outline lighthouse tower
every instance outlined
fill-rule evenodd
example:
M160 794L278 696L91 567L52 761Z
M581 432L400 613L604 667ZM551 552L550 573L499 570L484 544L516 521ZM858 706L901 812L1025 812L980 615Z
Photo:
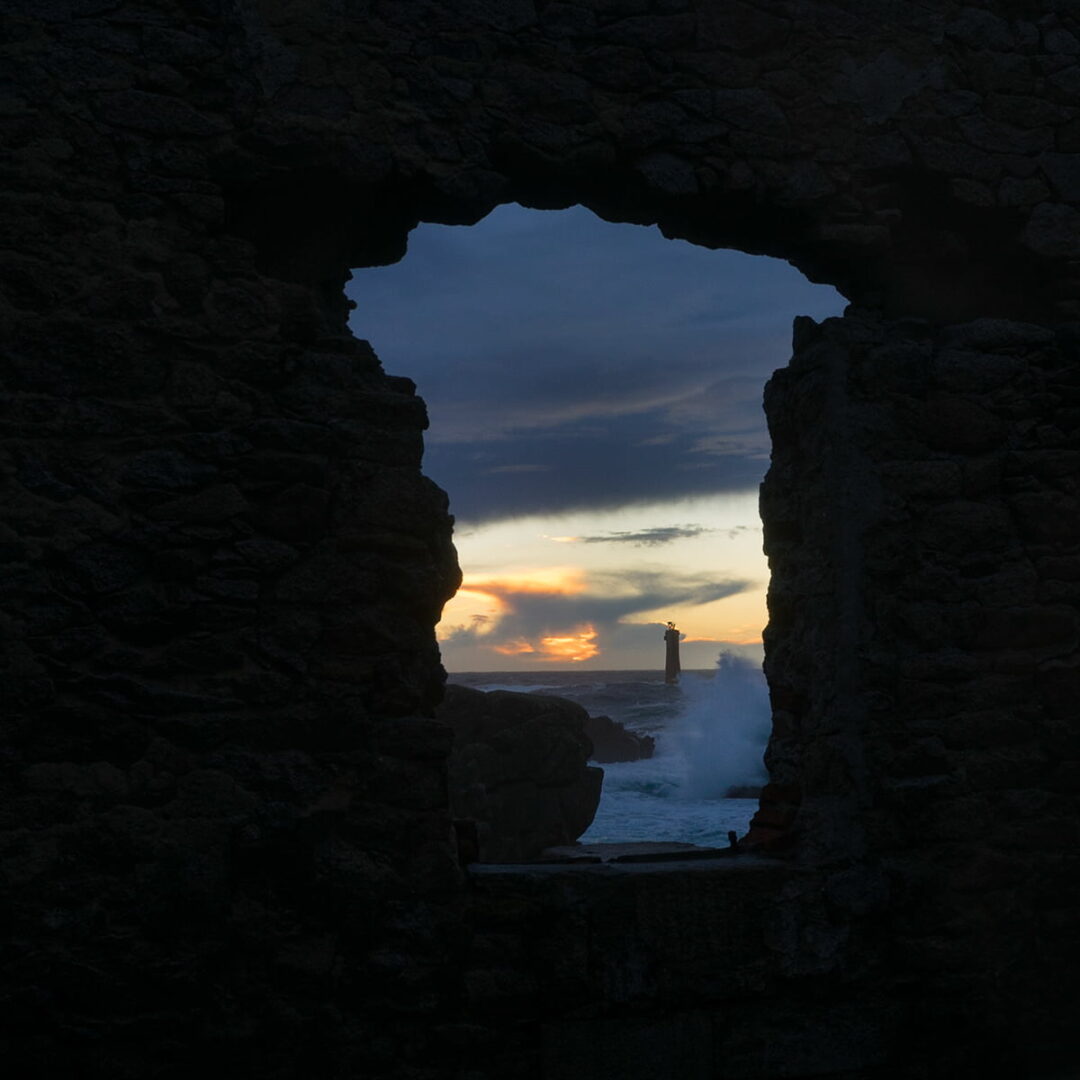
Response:
M666 647L665 682L670 685L677 684L680 672L679 643L682 636L676 627L674 622L669 621L664 636Z

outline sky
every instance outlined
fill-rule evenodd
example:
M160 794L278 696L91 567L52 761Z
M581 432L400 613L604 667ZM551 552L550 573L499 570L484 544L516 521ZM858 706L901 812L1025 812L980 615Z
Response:
M663 627L671 618L685 635L681 648L683 669L710 668L723 648L759 655L769 569L762 553L756 491L768 465L769 443L761 402L764 382L791 357L791 320L798 314L820 319L843 312L844 301L832 287L812 284L784 261L708 249L663 237L655 227L611 224L582 208L535 212L509 203L471 227L422 224L410 234L407 256L392 266L356 270L347 292L356 303L352 331L371 342L388 373L412 377L429 408L423 471L449 492L464 583L437 627L444 664L450 672L546 669L663 669Z

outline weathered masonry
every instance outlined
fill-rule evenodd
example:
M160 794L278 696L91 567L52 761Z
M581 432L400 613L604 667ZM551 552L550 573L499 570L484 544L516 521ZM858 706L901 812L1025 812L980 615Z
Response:
M268 1078L620 1077L1047 1077L1074 1059L1080 932L1079 550L1080 22L1073 0L911 4L872 0L8 0L0 14L4 484L0 550L3 920L3 1060L29 1077L185 1078L211 1067ZM767 758L775 786L758 831L784 850L717 867L460 871L446 803L447 730L430 717L443 683L432 627L458 580L446 497L420 473L424 404L346 329L346 268L398 259L417 220L470 223L510 199L541 208L582 203L612 221L659 224L669 236L783 257L851 299L845 318L795 325L794 355L765 391L775 457L761 497L773 575L766 646L775 724Z

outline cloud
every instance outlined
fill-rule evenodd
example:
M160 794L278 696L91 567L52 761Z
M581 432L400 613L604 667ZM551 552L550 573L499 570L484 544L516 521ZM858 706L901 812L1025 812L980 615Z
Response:
M819 317L839 313L843 302L831 288L812 285L787 264L665 240L655 228L610 225L581 208L550 214L507 205L472 228L424 226L412 234L406 259L391 267L359 271L348 292L357 302L353 330L370 340L388 370L414 377L431 415L424 470L450 493L452 510L461 521L474 522L587 508L607 508L754 488L766 468L769 445L760 403L764 382L790 355L790 321L796 313Z
M545 539L561 543L583 543L588 544L611 543L626 543L635 546L656 546L703 535L719 533L730 539L735 539L749 531L761 531L761 527L741 524L727 529L721 529L699 525L661 526L633 531L618 531L580 536L545 536Z
M426 440L428 445L509 440L538 431L557 431L573 424L600 427L608 421L654 414L674 417L691 413L697 398L722 396L725 405L743 406L749 397L746 385L739 387L737 394L723 395L710 385L711 374L695 362L659 364L651 356L636 364L632 356L615 365L605 354L604 343L560 342L535 342L503 355L500 350L467 363L456 363L449 357L444 367L424 380L421 389L432 411L432 427ZM758 424L763 380L748 380L754 390L749 418L740 419L740 426Z
M549 569L534 581L527 576L466 578L459 598L449 605L438 635L445 646L480 645L503 655L576 662L592 658L614 648L619 640L643 631L627 630L626 618L668 607L702 605L752 589L754 583L740 579L719 579L707 574L682 574L646 567L618 572L560 576ZM498 613L478 615L467 610L480 602ZM650 636L663 623L648 624Z
M636 546L655 546L718 531L717 530L697 525L686 525L682 526L657 527L636 531L621 531L577 537L550 537L558 542L573 542L590 544L607 543L627 543Z
M549 662L565 662L578 663L592 659L599 654L600 648L597 642L598 632L592 624L583 624L561 634L543 635L534 643L523 638L516 638L504 643L491 646L494 652L507 656L519 656L526 655L533 659Z
M462 523L473 524L540 513L556 514L579 510L600 510L756 489L767 466L767 447L748 442L741 446L731 445L726 453L714 453L712 446L703 450L694 445L704 435L700 429L673 429L658 411L637 418L611 418L605 423L520 432L511 439L480 439L474 443L435 444L426 450L424 471L450 494L451 511ZM648 443L648 436L665 427L663 443ZM515 467L522 464L533 466L526 471Z

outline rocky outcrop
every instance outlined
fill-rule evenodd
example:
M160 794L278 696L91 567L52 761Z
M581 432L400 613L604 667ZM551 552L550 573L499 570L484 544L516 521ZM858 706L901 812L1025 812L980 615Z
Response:
M638 734L627 729L620 723L606 716L589 716L585 726L585 731L594 746L590 759L600 763L610 763L634 761L652 757L655 750L655 739L651 736Z
M450 804L455 818L475 821L480 862L516 862L534 858L549 846L572 843L592 823L600 798L603 770L587 764L592 746L584 728L589 715L580 706L560 698L505 691L484 692L458 685L449 685L438 718L452 726L455 737L449 763Z

